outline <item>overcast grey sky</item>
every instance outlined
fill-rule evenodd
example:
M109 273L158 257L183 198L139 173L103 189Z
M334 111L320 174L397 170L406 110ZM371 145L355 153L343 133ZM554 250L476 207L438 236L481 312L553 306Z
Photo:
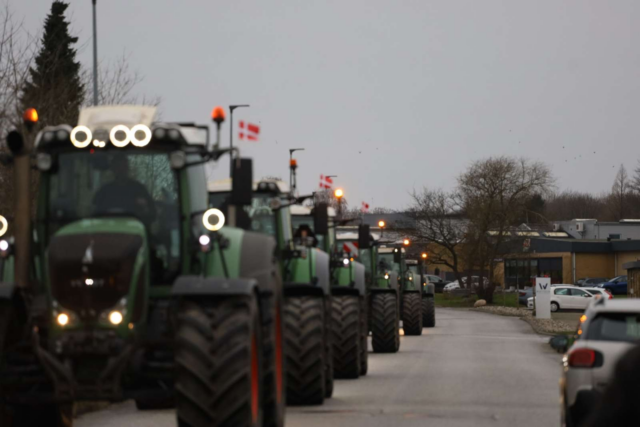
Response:
M215 104L250 103L251 109L236 111L236 117L262 124L260 143L240 143L243 153L254 158L255 176L275 175L288 178L288 147L306 147L306 152L298 153L300 190L304 193L316 189L320 174L336 174L352 206L366 200L374 207L403 208L409 203L409 191L424 186L451 188L457 175L473 160L496 155L523 156L548 162L558 180L558 188L600 192L609 190L620 163L633 170L639 157L640 51L640 3L636 0L483 0L397 1L381 0L281 1L98 0L99 58L110 62L125 51L131 54L131 66L146 77L138 92L162 97L163 119L206 122ZM79 59L90 66L91 0L71 0L72 29L85 46ZM8 0L31 32L39 32L52 0ZM215 174L222 179L228 172L226 160ZM228 144L228 126L222 143Z

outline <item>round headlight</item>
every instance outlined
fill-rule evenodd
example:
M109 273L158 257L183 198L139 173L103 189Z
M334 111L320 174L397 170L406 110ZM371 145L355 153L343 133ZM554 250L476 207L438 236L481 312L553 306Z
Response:
M180 132L176 129L171 129L168 131L168 135L170 139L177 140L180 138Z
M186 164L186 156L184 152L182 151L175 151L171 153L169 157L170 163L171 168L177 170L182 169Z
M69 139L69 135L67 131L61 129L56 132L56 139L60 141L63 141Z
M123 320L123 314L118 311L112 311L109 315L109 321L114 325L119 325Z
M211 231L218 231L224 226L225 222L225 217L223 213L218 209L213 208L208 210L204 213L202 221L205 228ZM213 216L217 218L217 222L213 224L210 222L210 218Z
M343 260L343 264L344 266L348 266L350 261L349 260L348 258L344 258Z
M58 324L61 326L66 326L69 322L69 316L65 313L60 313L57 317L56 319Z
M43 135L43 141L46 143L50 143L52 140L53 142L54 136L55 136L53 132L45 132Z
M92 132L88 127L80 125L75 127L72 131L70 137L72 143L75 147L80 148L84 148L88 146L91 142L92 138Z
M149 144L152 136L151 131L146 125L140 124L133 127L130 132L131 140L132 144L137 147L143 147Z
M3 236L8 230L8 222L4 216L0 215L0 236Z
M52 157L50 154L46 153L38 153L36 157L36 162L37 168L41 171L45 172L50 170L52 166Z
M109 135L110 136L110 140L114 146L119 147L117 148L122 148L129 144L131 137L131 133L128 127L124 125L117 125L112 128Z
M155 138L162 139L166 137L166 130L162 128L157 128L154 130L154 134Z
M388 280L389 279L389 275L387 274L385 274L384 277L385 280Z

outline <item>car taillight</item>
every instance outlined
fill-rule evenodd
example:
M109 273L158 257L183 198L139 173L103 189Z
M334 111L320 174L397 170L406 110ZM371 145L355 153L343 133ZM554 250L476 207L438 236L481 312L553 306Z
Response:
M609 290L605 290L606 294L608 295L608 299L613 299L613 295Z
M524 297L522 296L526 296L526 292L520 291L519 294L519 296Z
M569 354L568 362L570 367L577 368L590 368L594 367L597 363L598 359L601 359L601 355L597 352L591 349L580 348L573 351ZM601 367L601 360L599 364Z

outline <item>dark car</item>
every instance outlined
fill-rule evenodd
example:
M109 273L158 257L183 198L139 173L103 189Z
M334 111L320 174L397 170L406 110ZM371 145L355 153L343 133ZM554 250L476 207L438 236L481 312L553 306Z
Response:
M600 284L608 282L610 280L607 278L587 278L581 281L577 281L579 282L578 286L583 287L593 287Z
M443 289L446 284L450 283L450 281L445 280L438 276L434 275L426 275L427 279L430 283L434 284L436 294L437 293L443 293Z
M533 297L533 288L531 287L527 287L527 288L520 290L518 294L518 300L520 305L524 305L526 307L528 303L528 299L532 297Z
M611 294L616 295L627 295L627 275L621 275L609 281L598 286L608 290Z

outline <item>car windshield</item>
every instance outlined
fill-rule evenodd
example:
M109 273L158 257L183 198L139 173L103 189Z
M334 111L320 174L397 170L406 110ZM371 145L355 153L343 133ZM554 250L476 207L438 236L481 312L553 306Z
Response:
M251 205L244 206L242 212L247 215L250 224L249 226L251 231L276 236L276 220L275 211L271 208L274 198L279 199L272 194L264 193L256 193L254 192ZM228 205L230 192L217 192L209 194L209 199L211 206L218 208L225 211Z
M640 339L640 314L636 313L599 313L589 325L586 335L586 340L609 341L636 342Z

